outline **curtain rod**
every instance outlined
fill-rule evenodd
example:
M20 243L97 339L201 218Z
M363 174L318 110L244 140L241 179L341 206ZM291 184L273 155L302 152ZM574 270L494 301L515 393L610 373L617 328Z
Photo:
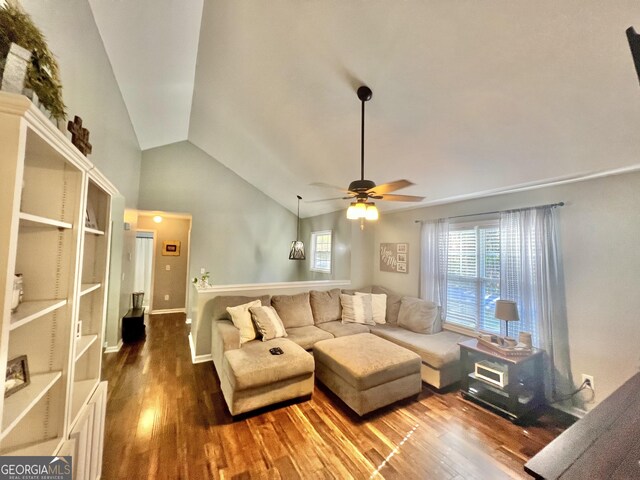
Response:
M565 205L564 201L556 203L535 206L533 207L525 207L517 209L511 209L498 211L494 211L484 212L447 217L446 218L450 219L454 219L468 217L484 215L495 214L506 212L511 212L528 209L534 208L553 207L551 208L557 207L561 207ZM414 223L422 223L422 220L415 220Z

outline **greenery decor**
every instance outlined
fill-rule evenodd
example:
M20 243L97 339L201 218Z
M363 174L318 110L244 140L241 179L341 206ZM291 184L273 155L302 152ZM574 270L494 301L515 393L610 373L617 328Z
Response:
M17 0L7 0L5 5L0 6L0 79L4 69L4 64L12 42L32 52L31 64L27 70L25 87L31 89L37 94L41 104L47 109L56 120L66 120L65 106L62 99L62 87L60 82L58 65L53 55L49 50L44 37L31 18L22 8Z

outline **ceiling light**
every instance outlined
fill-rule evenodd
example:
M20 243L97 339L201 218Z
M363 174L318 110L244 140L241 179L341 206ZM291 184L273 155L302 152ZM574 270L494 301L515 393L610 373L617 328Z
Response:
M299 212L299 205L302 198L301 196L297 195L298 202L297 213L297 231L296 240L292 241L290 250L289 259L292 260L305 260L304 244L299 238L300 223Z
M156 223L160 223L164 220L163 219L160 215L157 215L153 217L153 221Z

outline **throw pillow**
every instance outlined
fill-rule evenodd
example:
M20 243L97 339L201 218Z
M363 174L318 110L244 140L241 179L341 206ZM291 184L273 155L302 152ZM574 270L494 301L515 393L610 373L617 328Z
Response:
M327 291L310 291L310 301L314 322L316 325L332 321L341 320L342 310L340 300L340 289L334 289Z
M250 307L249 310L251 314L251 317L258 331L262 336L262 342L276 338L285 337L287 336L285 328L275 309L270 306L258 306L256 307Z
M271 304L275 308L283 323L285 328L289 328L314 325L314 321L309 299L309 292L305 292L297 295L277 295L272 297Z
M371 297L368 295L349 295L341 294L340 296L342 308L342 323L354 323L371 325L375 325L372 316L372 310Z
M227 311L231 317L232 322L240 331L240 344L248 342L256 338L256 332L254 327L249 309L252 307L256 307L261 306L261 300L256 300L251 302L233 307L227 307Z
M400 309L402 296L395 293L388 289L384 287L376 286L372 286L372 293L377 294L383 294L383 293L387 295L386 304L386 322L393 325L397 324L399 311Z
M398 316L398 326L402 327L411 331L418 333L426 334L437 333L437 324L436 320L438 315L438 310L436 305L432 302L428 302L418 298L408 297L403 297L401 303L400 310Z
M355 295L368 295L371 297L372 305L372 313L373 321L377 324L386 324L386 308L387 298L386 294L371 294L360 292L356 292Z

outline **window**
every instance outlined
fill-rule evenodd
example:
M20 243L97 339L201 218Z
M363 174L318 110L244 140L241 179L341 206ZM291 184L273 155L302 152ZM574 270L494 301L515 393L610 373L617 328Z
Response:
M500 334L500 321L495 319L494 313L496 300L500 298L500 234L499 223L496 221L479 224L470 224L452 225L449 230L447 296L447 311L446 322L467 328Z
M329 273L331 272L331 262L332 230L327 230L325 231L311 232L311 265L310 270L318 272Z

